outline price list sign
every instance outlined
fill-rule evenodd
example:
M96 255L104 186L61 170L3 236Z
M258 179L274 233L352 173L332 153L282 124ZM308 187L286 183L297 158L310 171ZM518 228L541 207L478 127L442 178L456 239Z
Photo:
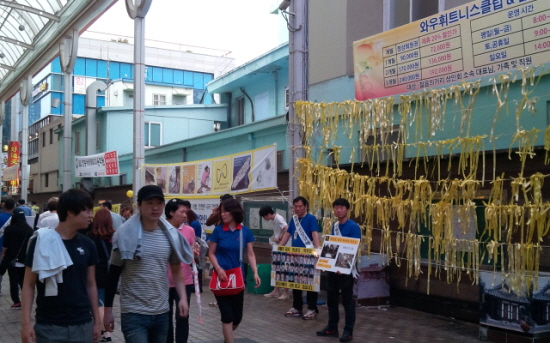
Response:
M479 0L467 4L353 43L355 83L355 96L357 100L363 100L416 91L512 70L518 68L550 62L550 0Z

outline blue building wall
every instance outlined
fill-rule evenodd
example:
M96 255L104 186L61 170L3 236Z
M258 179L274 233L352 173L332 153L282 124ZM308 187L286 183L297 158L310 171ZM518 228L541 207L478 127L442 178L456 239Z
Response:
M57 57L50 63L51 73L38 83L48 82L48 90L39 94L34 98L30 109L29 118L31 124L38 120L44 115L51 114L64 115L64 101L63 76L59 58ZM150 66L146 66L146 84L192 88L194 89L194 103L199 103L208 83L213 79L213 74L200 72ZM105 82L124 79L128 81L133 81L133 64L127 63L77 57L73 73L76 76L82 76L96 78ZM72 94L73 114L85 114L85 94ZM105 103L104 93L100 93L97 97L98 107L103 107ZM51 107L53 97L59 99L61 104L56 108ZM212 104L212 97L205 95L203 104Z
M228 104L145 107L145 121L162 123L162 146L147 148L145 154L145 163L175 163L200 160L226 155L270 145L277 144L277 150L287 150L286 134L287 130L285 100L285 89L288 84L287 46L275 51L276 59L264 56L263 64L249 63L224 90L215 93L230 95L234 100L242 95L241 86L253 100L262 102L261 110L253 123L250 110L246 110L247 118L244 125L228 127ZM133 148L133 128L132 121L133 111L131 107L112 107L98 109L97 120L99 124L99 152L117 150L119 157L119 162L122 178L102 178L94 179L94 183L99 186L117 186L124 180L127 185L132 183L134 168L132 152ZM147 71L148 82L174 82L186 87L192 86L197 90L211 80L211 75L151 67ZM121 78L131 77L130 71L126 69L120 63L115 68ZM92 70L104 70L96 64L80 64L80 66ZM75 123L73 131L83 126L86 118L80 118ZM222 130L214 133L213 126L214 122L221 123ZM285 152L284 169L289 168ZM108 70L109 75L113 76L113 70ZM285 51L281 58L281 49ZM246 100L247 104L250 108L250 101ZM74 182L80 181L75 178Z
M213 125L215 121L225 121L226 117L227 105L188 105L185 106L146 107L145 114L145 122L150 122L161 123L161 132L163 145L190 138L207 134L213 132ZM108 151L117 150L119 155L131 153L133 149L133 112L132 108L127 108L120 107L116 108L103 108L98 111L97 119L100 123L104 123L104 131L100 133L101 141L101 151Z

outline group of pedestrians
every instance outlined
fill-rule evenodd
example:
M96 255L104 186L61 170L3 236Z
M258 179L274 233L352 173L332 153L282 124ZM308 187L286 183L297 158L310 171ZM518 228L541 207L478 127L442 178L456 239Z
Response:
M70 190L55 199L55 212L59 223L54 227L39 228L33 235L33 230L26 222L23 209L13 208L9 214L11 221L4 234L10 243L3 247L4 260L14 261L7 267L14 305L19 304L22 310L22 342L111 342L110 332L116 329L112 310L115 294L120 293L121 328L126 342L187 342L189 334L189 314L190 298L195 289L193 274L199 274L194 260L200 257L200 245L195 242L207 240L202 229L198 231L190 225L197 220L189 202L179 199L171 199L166 202L162 190L157 185L146 185L138 191L137 202L138 212L116 228L112 213L108 207L101 208L93 217L93 202L87 193L79 190ZM246 274L242 256L246 256L256 288L261 284L253 248L254 237L250 229L243 225L245 212L240 202L230 196L222 199L217 211L217 224L208 240L208 257L219 280L226 281L228 270L242 268L242 275ZM297 197L293 202L295 213L288 225L272 208L264 207L259 212L264 219L273 221L275 230L270 242L274 244L316 249L320 247L317 219L308 212L308 201L303 197ZM328 279L327 300L329 315L328 325L316 335L338 337L338 299L340 292L346 316L341 342L349 342L352 338L356 310L352 302L353 276L329 272ZM243 318L244 289L233 295L215 295L222 322L221 329L225 342L234 343L234 333ZM337 223L332 233L347 237L361 238L359 227L348 218L349 204L346 199L337 199L333 205ZM307 292L307 312L303 313L302 290L292 290L293 306L284 316L313 320L318 316L317 292ZM31 325L31 310L36 291L36 325ZM287 289L276 289L269 296L288 297ZM89 226L92 221L92 227L86 235L78 232ZM18 298L18 287L22 287L22 300ZM12 204L6 201L5 207L8 211Z

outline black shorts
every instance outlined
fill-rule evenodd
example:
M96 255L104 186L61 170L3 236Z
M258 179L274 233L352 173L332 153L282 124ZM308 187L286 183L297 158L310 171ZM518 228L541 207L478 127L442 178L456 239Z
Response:
M236 326L240 324L243 314L244 290L236 295L224 296L216 296L216 298L221 315L221 321L226 324L231 323Z

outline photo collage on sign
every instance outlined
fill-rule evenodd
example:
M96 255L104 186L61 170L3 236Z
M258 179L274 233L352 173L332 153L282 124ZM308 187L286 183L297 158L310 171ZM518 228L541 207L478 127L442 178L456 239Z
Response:
M317 262L317 257L312 254L292 253L281 251L272 251L272 280L271 284L278 287L312 290L315 288L315 283L319 276L319 271L315 270L315 265Z

